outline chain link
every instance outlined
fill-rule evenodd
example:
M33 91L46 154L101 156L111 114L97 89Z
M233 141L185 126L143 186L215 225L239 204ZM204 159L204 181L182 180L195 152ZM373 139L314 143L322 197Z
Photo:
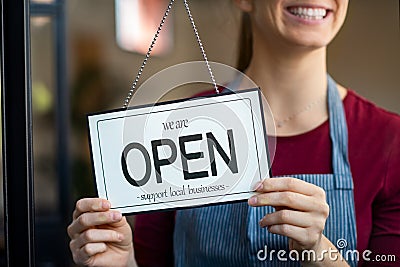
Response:
M212 71L206 54L201 40L196 26L192 15L188 4L187 0L184 0L184 4L188 15L197 40L199 46L204 60L206 64L210 77L214 86L214 88L217 94L219 94L219 90L215 79Z
M171 10L175 0L170 0L169 4L160 23L149 48L146 54L143 62L131 87L127 96L124 101L123 108L127 108L136 89L137 84L142 74L145 67L156 42L159 35L165 23L165 21ZM186 0L184 0L184 4L188 15L198 43L204 60L206 64L208 71L216 92L218 94L219 92L214 75L213 74L207 57L196 26L188 4Z

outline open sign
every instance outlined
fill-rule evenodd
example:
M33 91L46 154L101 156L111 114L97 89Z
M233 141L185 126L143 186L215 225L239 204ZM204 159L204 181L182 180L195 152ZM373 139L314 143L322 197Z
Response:
M124 213L134 213L155 210L172 209L244 200L252 195L255 184L262 179L269 177L269 165L266 134L260 93L258 89L250 89L234 93L220 94L215 96L190 99L137 107L98 114L88 115L92 159L99 197L109 199L114 208Z

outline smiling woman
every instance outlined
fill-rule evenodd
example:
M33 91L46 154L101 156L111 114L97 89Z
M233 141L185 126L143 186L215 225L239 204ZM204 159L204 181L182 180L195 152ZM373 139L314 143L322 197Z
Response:
M337 34L344 22L349 2L345 0L234 0L235 5L242 13L243 20L241 38L247 44L240 47L241 69L258 84L268 101L277 123L284 121L276 130L276 152L272 166L273 178L262 181L254 188L257 193L245 203L238 203L160 213L136 215L134 248L132 252L132 241L123 218L110 209L108 201L97 199L85 199L78 202L69 231L71 239L71 249L77 262L97 266L137 264L141 266L365 266L372 262L373 256L380 254L400 256L400 249L392 244L400 243L400 183L398 176L400 169L400 116L382 109L339 84L327 72L327 46ZM301 254L312 252L316 258L282 260L282 254L287 255L294 252ZM268 257L263 261L258 256L264 252L267 245L268 251L277 251L281 257ZM396 266L396 262L384 262L382 266ZM337 257L331 257L326 251L337 251ZM118 240L114 237L123 232L126 238ZM360 258L350 257L358 249ZM368 258L362 258L365 251L371 252ZM113 259L118 257L120 261L116 263Z

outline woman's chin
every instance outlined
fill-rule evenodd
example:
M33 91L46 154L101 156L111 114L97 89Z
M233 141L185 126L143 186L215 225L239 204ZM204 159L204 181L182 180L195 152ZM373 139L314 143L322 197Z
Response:
M330 42L332 38L322 37L318 35L314 36L310 35L303 35L301 36L297 35L295 36L291 36L286 38L287 42L290 46L295 48L296 47L304 49L310 49L314 50L315 49L319 49L327 46Z

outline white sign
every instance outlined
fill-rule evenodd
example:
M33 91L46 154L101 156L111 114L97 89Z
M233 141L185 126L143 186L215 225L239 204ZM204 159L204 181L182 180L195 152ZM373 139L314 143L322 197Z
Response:
M98 193L99 197L107 199L112 203L112 208L117 209L124 213L132 213L189 207L245 200L254 194L254 188L257 182L269 176L269 164L267 142L261 98L260 89L250 89L237 92L143 106L88 116L92 157Z

